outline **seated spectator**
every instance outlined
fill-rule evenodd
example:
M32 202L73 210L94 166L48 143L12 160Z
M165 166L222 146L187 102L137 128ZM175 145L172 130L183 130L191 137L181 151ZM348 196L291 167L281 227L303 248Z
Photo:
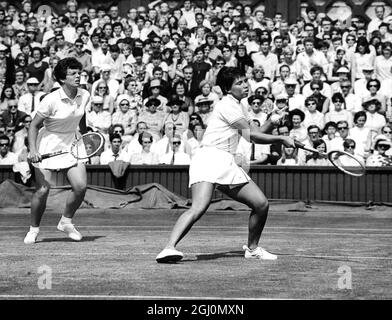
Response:
M183 101L181 105L181 110L187 112L190 116L194 111L194 101L190 97L185 94L186 92L185 87L185 83L183 80L179 80L173 84L173 88L174 94L175 94Z
M180 147L182 143L181 137L179 134L175 134L171 142L171 147L173 151L171 153L170 151L164 154L160 159L160 163L164 164L179 165L189 165L190 163L190 156L184 152L180 152Z
M344 140L343 144L343 148L345 152L349 153L352 155L359 161L363 164L365 164L364 157L356 152L356 143L353 139L349 139L349 138ZM340 161L344 166L348 166L352 165L353 166L357 166L357 162L354 160L348 157L342 157L341 156Z
M2 90L0 98L0 113L1 113L8 110L8 101L16 99L16 95L14 90L12 86L10 85L5 85Z
M312 80L309 84L311 91L312 89L312 94L308 95L316 98L317 102L317 110L322 113L325 114L328 112L330 104L330 98L327 97L321 93L321 91L324 85L322 81L320 80Z
M379 135L375 138L374 143L375 141L374 149L373 153L366 159L366 166L382 167L385 166L392 166L392 158L386 154L386 151L390 149L392 144L391 143L386 136L380 135Z
M358 111L354 116L353 121L354 125L349 131L349 136L355 141L356 149L356 153L362 157L367 156L371 146L372 137L372 133L370 129L364 126L367 120L367 116L365 111Z
M317 108L317 98L311 96L305 99L305 108L306 106L305 114L305 118L303 123L305 127L306 128L307 128L311 125L315 125L319 127L319 128L323 128L324 126L324 114L318 111Z
M364 95L362 101L365 102L376 99L380 102L381 105L378 113L385 114L388 106L392 105L390 101L387 101L387 97L380 93L379 91L381 87L381 82L377 79L371 79L367 81L366 87L369 92L369 95Z
M305 143L307 139L307 131L303 124L303 122L305 118L305 113L302 111L298 109L293 109L295 110L290 111L288 117L291 124L290 137L297 140L302 143Z
M45 73L45 69L49 68L49 64L41 60L44 58L44 54L42 49L38 47L34 47L33 49L32 47L32 56L34 60L34 62L28 65L26 69L26 74L27 78L35 78L37 79L39 83L38 88L41 90L43 87L44 83L43 82Z
M127 76L124 80L120 85L119 94L120 95L126 94L128 97L130 104L130 105L129 109L136 113L138 115L142 110L143 104L143 100L140 94L141 87L141 83L134 79L134 78ZM123 86L124 90L121 89Z
M116 112L112 114L111 119L111 124L122 124L125 130L124 134L123 139L128 141L132 140L132 136L136 131L137 115L137 111L134 109L130 109L131 102L130 98L127 94L123 94L118 96L116 100L117 107Z
M195 125L190 124L189 128L193 135L193 136L186 141L186 146L187 152L191 157L192 158L195 153L201 146L202 139L204 135L205 130L205 126L204 125L200 123L196 123Z
M268 92L270 85L271 81L269 78L265 78L265 74L264 69L262 65L255 65L252 71L252 76L249 80L248 78L249 89L250 93L255 93L256 89L261 86L265 87Z
M153 142L153 138L152 135L147 132L145 132L138 136L138 141L142 147L142 151L138 153L134 153L130 155L130 159L129 161L131 165L150 165L159 164L159 159L157 154L151 151L151 147Z
M187 112L181 110L181 106L183 102L177 95L173 95L170 99L167 104L168 109L171 109L169 113L167 115L164 121L164 124L169 123L169 122L174 124L176 128L176 132L180 134L181 135L186 131L189 125L189 116Z
M262 111L262 105L265 99L262 95L251 95L247 100L250 107L249 116L251 120L255 119L259 121L260 125L264 124L267 118L268 114Z
M96 83L95 89L93 83L92 92L92 96L98 96L102 98L103 102L102 101L103 104L102 109L106 111L111 115L113 114L115 108L114 107L114 101L115 101L112 95L110 95L109 91L109 87L106 81L102 80L98 80ZM93 108L89 108L90 110Z
M366 116L367 118L364 126L377 133L382 127L386 125L386 121L385 117L381 114L379 112L381 109L381 102L376 99L372 99L367 101L362 104L363 107L366 112Z
M282 154L282 143L274 143L270 145L270 149L268 162L273 165L276 165L278 160L281 158ZM288 136L290 131L287 122L283 124L279 125L277 129L277 133L280 135Z
M281 158L277 161L277 165L283 165L287 166L294 165L303 165L298 157L298 150L297 148L287 147L283 145L282 146L282 154Z
M22 120L23 126L20 130L15 133L15 140L13 144L12 151L13 152L19 155L25 145L25 139L28 135L28 131L32 120L31 116L26 114L21 120Z
M302 94L296 93L296 87L298 86L298 82L295 78L289 77L284 81L285 87L285 92L288 96L289 104L289 110L299 109L303 111L305 111L304 102L305 102L305 98Z
M213 101L208 98L201 98L195 105L198 110L200 110L196 113L199 114L202 119L204 125L205 124L207 127L210 118L212 114L211 106L213 102Z
M28 89L29 92L22 95L19 100L18 103L18 109L21 111L34 117L35 112L41 100L45 93L44 92L39 90L39 81L35 78L29 78L26 82Z
M352 117L352 113L343 108L344 105L345 107L345 101L342 94L340 93L334 93L332 97L332 105L330 109L330 111L325 114L325 122L331 122L331 121L336 123L340 121L347 121L349 125L349 127L352 127L353 123Z
M111 124L111 116L109 112L103 109L103 98L100 96L92 96L91 101L92 110L86 114L86 118L87 126L91 127L95 131L97 131L105 135L108 135L108 130Z
M15 98L19 100L20 97L25 94L29 92L28 89L28 87L26 81L26 77L25 72L21 69L17 69L15 72L15 82L12 86L13 89L15 93Z
M115 134L110 135L109 141L110 139L111 148L102 152L100 156L100 164L105 165L106 165L113 161L120 160L127 162L128 162L128 157L127 153L123 150L121 150L122 140L122 139L120 135L115 133Z
M88 160L86 164L95 165L99 165L100 163L100 156L98 152L97 154L93 156L88 158ZM94 146L90 143L86 143L85 146L87 155L91 154L92 151Z
M23 118L25 117L26 113L22 111L18 110L18 102L15 98L15 100L9 100L7 101L8 109L2 113L3 122L7 124L12 124L15 128L16 132L23 128Z
M314 152L308 159L306 162L306 165L317 166L329 166L330 162L323 156L318 153ZM314 148L316 148L319 152L326 153L327 151L327 147L325 142L321 138L314 143Z
M146 98L144 99L143 103L146 107L147 102L151 100L152 99L158 100L159 101L159 105L157 107L157 111L160 112L167 112L167 108L166 106L168 101L165 97L161 95L161 90L162 88L160 80L155 79L150 81L150 95Z
M214 92L212 92L212 87L211 83L207 80L203 80L202 82L201 80L199 87L201 91L201 94L196 97L194 102L195 102L196 105L197 103L200 99L207 98L210 100L212 100L211 109L212 110L217 102L220 100L219 96ZM196 108L196 112L198 111Z
M161 105L161 101L156 98L151 98L145 103L146 110L142 112L139 116L138 121L146 122L148 132L153 135L154 140L157 141L161 139L161 133L166 115L165 113L160 111L158 113L157 108Z
M138 139L141 134L147 130L147 125L144 121L139 121L136 125L136 132L131 141L126 145L125 150L129 156L134 153L139 153L142 151L142 147L140 144ZM152 150L154 150L155 141L153 141Z
M3 135L1 136L0 137L0 165L12 165L18 162L18 156L14 153L10 151L10 140L8 136L4 135Z

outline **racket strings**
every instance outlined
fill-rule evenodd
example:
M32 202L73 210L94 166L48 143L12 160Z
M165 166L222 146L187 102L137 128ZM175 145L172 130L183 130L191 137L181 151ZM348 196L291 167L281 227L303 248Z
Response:
M333 151L329 156L330 161L332 162L334 166L343 171L349 174L356 176L361 176L365 173L365 169L364 165L361 160L356 157L355 156L345 152L339 151Z
M75 157L79 159L84 159L92 156L98 153L103 145L104 140L103 136L97 133L89 133L84 135L76 141L73 145L71 149L71 152L74 156Z

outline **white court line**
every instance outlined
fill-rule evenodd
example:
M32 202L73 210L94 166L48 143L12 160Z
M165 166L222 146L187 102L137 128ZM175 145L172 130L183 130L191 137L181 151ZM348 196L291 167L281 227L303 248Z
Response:
M156 300L161 299L165 300L169 299L174 300L288 300L286 299L264 298L235 298L213 297L202 297L192 296L188 297L184 296L149 296L127 295L0 295L0 299L29 299L33 298L38 299L42 298L45 299L51 298L52 299L111 299L135 299ZM290 300L296 300L291 298Z
M105 255L110 256L116 255L117 256L130 256L130 254L128 253L110 252L106 253L100 252L86 252L74 253L70 252L64 253L51 252L45 253L46 252L32 253L22 253L8 252L10 253L1 252L0 256L18 256L20 255L24 257L49 256L101 256ZM361 260L392 260L392 257L361 256L354 256L320 255L289 254L272 252L275 254L277 254L280 259L287 257L312 258L322 258L333 259L348 260L352 259ZM191 256L199 256L213 255L220 254L220 252L203 252L195 253L189 252L191 253L186 253L186 259L192 258L191 261L197 261L197 259ZM139 253L132 253L132 256L138 255L145 256L151 256L154 254L143 252ZM229 254L225 257L241 257L238 255L232 255Z
M303 232L299 233L295 231L268 231L268 234L296 234L301 235L330 236L334 235L335 236L358 237L362 237L365 236L370 238L375 237L392 237L391 233L384 234L386 233L338 233L340 232L335 233L327 232L328 233L316 232ZM143 234L150 233L157 233L153 230L132 230L132 232L142 232ZM242 231L239 230L235 231L230 231L232 235L236 232L236 233L241 234L247 233L247 229ZM197 233L211 233L211 231L203 230L198 230ZM171 229L161 230L162 233L170 233ZM0 234L7 231L4 230L0 230ZM83 227L78 229L83 230ZM219 230L222 232L223 230Z
M324 228L302 227L283 227L271 226L267 226L263 229L283 229L306 230L323 230L346 231L373 231L392 232L392 229L353 228L330 228L328 227ZM79 225L78 223L78 227L83 228L99 229L111 228L115 229L117 228L130 229L134 228L139 229L145 228L146 229L159 229L163 228L165 229L174 227L171 225L148 226L138 225L129 225L125 226L115 225ZM215 230L236 229L243 229L248 230L247 226L242 227L234 226L193 226L192 229L211 229ZM19 226L11 225L9 226L0 226L0 229L15 228L26 228L26 226ZM56 225L43 225L39 228L52 228Z

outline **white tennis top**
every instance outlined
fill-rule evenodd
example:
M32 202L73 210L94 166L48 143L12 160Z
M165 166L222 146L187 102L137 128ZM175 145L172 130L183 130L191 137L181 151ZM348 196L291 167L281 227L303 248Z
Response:
M38 134L37 141L38 153L43 154L61 150L69 150L74 140L80 136L78 129L79 123L85 112L90 96L87 90L78 88L76 97L72 100L68 97L62 88L59 89L49 94L42 100L37 109L37 114L44 119L43 125ZM62 155L46 159L39 163L33 165L45 169L55 169L68 168L76 164L77 160L69 154Z
M221 150L226 151L234 155L237 149L239 140L241 136L237 129L233 128L232 124L244 118L249 124L250 118L246 109L240 102L231 95L227 95L222 98L215 106L202 140L202 146L211 147L215 147Z

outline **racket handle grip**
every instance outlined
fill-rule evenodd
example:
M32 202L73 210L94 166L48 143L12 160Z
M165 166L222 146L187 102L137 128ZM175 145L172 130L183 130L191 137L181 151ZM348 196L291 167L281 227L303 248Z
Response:
M44 159L51 158L51 157L59 155L64 154L64 151L59 151L50 153L42 154L41 156L42 161Z
M297 148L304 148L305 146L306 145L302 143L297 140L294 140L294 142Z

